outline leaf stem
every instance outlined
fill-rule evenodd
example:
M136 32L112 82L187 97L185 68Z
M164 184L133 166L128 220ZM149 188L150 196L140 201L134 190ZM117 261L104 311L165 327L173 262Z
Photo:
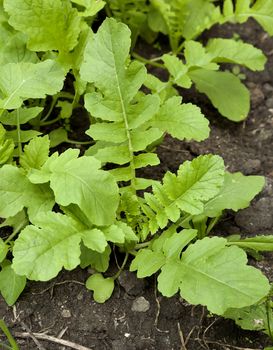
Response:
M5 244L9 243L18 233L25 225L27 223L26 219L25 221L23 221L11 235L4 241Z
M132 56L136 59L146 64L147 64L157 67L166 69L165 68L165 66L163 64L155 62L154 60L150 60L145 58L141 56L135 52L132 52Z
M117 273L112 277L114 280L118 278L123 270L124 270L126 264L129 256L129 253L126 253L125 257L121 266Z
M4 321L4 320L1 319L0 322L0 328L7 338L12 348L12 350L19 350L19 348L15 340L11 334Z
M133 248L136 250L138 250L149 246L151 242L152 241L147 241L149 242L145 242L136 244L137 245Z
M91 140L93 141L80 141L67 139L65 142L68 143L78 145L91 145L95 143L95 141Z
M45 125L43 123L48 119L52 112L56 104L58 99L58 95L54 95L56 96L53 96L50 107L46 115L42 120L41 118L41 125Z

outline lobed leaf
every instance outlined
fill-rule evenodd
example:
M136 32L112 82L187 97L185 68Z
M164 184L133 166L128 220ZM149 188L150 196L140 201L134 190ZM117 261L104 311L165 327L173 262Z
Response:
M10 16L9 20L9 24L17 30L27 34L28 38L28 47L34 51L41 51L56 50L66 52L70 51L76 46L78 37L81 29L80 24L81 20L76 9L72 8L70 1L64 0L33 0L29 1L21 0L4 0L4 8Z
M259 270L247 265L247 257L243 250L237 247L226 247L227 240L216 237L214 238L206 238L195 243L189 246L182 256L181 260L172 260L164 265L161 273L158 278L158 287L162 294L166 296L172 296L179 288L181 296L194 305L199 304L206 305L209 311L221 315L223 315L228 308L240 308L254 304L268 294L270 287L269 283L266 278Z
M62 88L65 74L61 66L52 60L47 60L36 64L23 62L6 64L0 67L0 108L5 109L15 109L20 108L24 100L31 98L43 98L47 95L52 95L58 93Z

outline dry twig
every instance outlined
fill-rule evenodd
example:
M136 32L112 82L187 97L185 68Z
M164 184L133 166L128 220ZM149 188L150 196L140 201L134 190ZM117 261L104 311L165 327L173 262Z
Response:
M179 336L180 336L181 344L181 350L187 350L183 334L180 323L178 322L177 324Z
M91 348L88 348L84 346L77 344L73 342L57 338L46 334L40 333L32 333L32 337L31 334L28 332L15 332L15 337L27 339L25 338L32 338L33 335L36 339L44 340L45 341L52 342L58 344L77 350L91 350Z

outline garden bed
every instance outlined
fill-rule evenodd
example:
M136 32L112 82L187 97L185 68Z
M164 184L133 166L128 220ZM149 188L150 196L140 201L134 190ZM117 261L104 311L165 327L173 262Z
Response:
M0 317L4 319L17 341L21 350L36 349L58 350L66 348L59 344L57 339L47 341L39 339L42 334L65 340L97 350L111 349L116 350L154 350L248 349L261 349L270 344L269 338L258 332L247 332L240 329L231 321L209 315L203 307L193 307L177 297L165 298L158 293L155 286L155 279L137 280L134 273L124 271L121 275L110 300L103 304L98 304L93 300L91 292L86 290L84 283L89 274L86 270L77 269L71 272L63 272L55 279L47 283L28 282L27 287L13 308L7 307L2 298L0 302ZM247 120L238 124L219 117L218 113L204 95L197 94L194 89L181 91L185 103L189 101L198 104L210 121L211 129L210 138L203 142L179 142L169 137L157 149L162 164L158 167L145 170L145 176L160 179L167 170L176 171L181 163L198 155L208 153L218 154L223 157L228 170L232 172L240 171L246 175L255 174L265 175L267 182L266 187L250 207L235 214L228 212L222 222L216 226L215 231L221 235L240 233L242 235L273 234L273 69L273 42L255 22L250 21L244 26L227 25L215 28L206 33L204 39L217 36L228 37L235 31L246 41L262 49L269 58L265 71L256 73L243 71L252 96L252 109ZM262 260L256 263L272 282L273 279L273 256L267 253ZM137 50L142 56L151 55L145 44L140 43ZM113 258L110 274L116 272L116 262ZM161 75L160 69L156 69L156 74ZM82 130L72 130L77 134Z

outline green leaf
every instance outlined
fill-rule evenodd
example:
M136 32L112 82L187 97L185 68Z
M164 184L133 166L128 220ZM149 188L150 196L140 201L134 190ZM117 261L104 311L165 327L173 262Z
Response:
M8 305L11 306L14 304L24 289L26 284L26 277L24 276L20 276L16 274L11 266L12 265L7 265L1 270L0 275L0 290L3 297Z
M110 298L113 292L114 288L114 282L113 278L105 278L100 274L94 274L87 279L86 284L86 288L93 291L94 293L94 300L99 303L103 303Z
M21 107L23 101L29 98L43 98L47 95L54 95L62 89L64 77L64 72L61 66L52 60L47 60L36 64L23 62L19 63L10 63L0 67L0 90L1 94L0 107L3 109L15 109Z
M19 137L18 132L17 130L13 130L11 131L7 131L7 137L8 137L14 141L15 143L19 143L19 140L21 143L25 143L38 136L42 134L42 133L35 130L20 130L20 140Z
M28 47L34 51L41 51L56 50L66 52L70 51L76 46L78 37L81 29L80 24L81 20L78 16L77 10L72 8L70 1L54 0L34 0L30 2L23 0L4 0L4 7L10 16L9 23L11 25L17 30L27 34L28 38Z
M14 149L14 144L13 140L6 137L6 131L2 125L0 123L0 165L2 165L9 161L13 153Z
M266 57L261 50L256 48L250 44L239 41L228 39L216 38L218 39L211 39L208 44L206 48L207 52L211 55L211 59L215 62L225 62L236 63L245 66L250 69L255 71L258 70L263 70L266 62Z
M235 245L240 247L241 248L245 249L249 249L257 251L273 251L273 235L263 236L265 235L261 235L253 237L242 239L234 237L231 236L228 240L228 245Z
M106 240L114 243L124 243L125 239L125 236L123 231L122 228L115 224L108 227L103 230Z
M207 306L208 310L219 315L223 315L228 308L240 308L254 304L267 295L271 286L265 276L258 270L250 266L246 266L247 260L245 252L241 249L237 247L226 247L227 240L216 237L200 240L189 246L187 250L182 254L182 259L173 261L167 262L158 278L158 287L163 295L171 296L176 291L179 285L181 296L190 303L195 305L199 304ZM170 290L169 284L176 286Z
M179 60L178 57L172 55L166 54L162 55L162 59L166 67L173 78L174 79L174 83L181 87L188 88L190 88L192 84L191 80L188 75L188 67Z
M9 247L0 237L0 263L5 259L9 249Z
M82 238L84 245L90 249L91 249L100 253L103 253L107 245L107 241L106 240L107 238L101 230L95 228L91 230L87 230L82 233Z
M130 267L130 271L134 271L137 270L137 276L138 278L142 278L150 276L155 273L165 264L166 258L161 252L157 252L147 249L143 249L139 251L138 252L136 256L132 262Z
M9 165L4 165L0 170L0 175L1 179L0 186L0 194L1 198L0 207L0 217L7 218L15 215L21 211L25 207L27 207L30 218L33 218L40 212L51 210L54 204L54 200L53 193L47 185L33 185L19 168Z
M271 307L265 303L261 304L253 305L248 307L237 309L230 309L225 312L224 317L229 318L234 320L238 326L245 330L262 331L270 336L271 331L273 328L273 313ZM270 330L269 328L270 325ZM270 349L272 348L267 348Z
M47 135L42 137L37 137L33 139L29 142L29 144L24 147L24 153L21 155L20 160L20 164L24 169L29 170L33 168L34 169L40 169L46 161L48 159L49 153L49 149L50 141L49 143L49 138Z
M249 206L251 200L261 191L264 186L265 182L264 177L260 176L245 176L239 172L233 174L226 172L223 186L219 193L206 204L204 213L208 216L215 217L221 214L224 209L231 209L237 212L239 209L243 209Z
M66 151L59 156L56 154L50 157L39 172L34 173L29 176L30 180L36 182L40 181L45 182L50 181L50 186L54 192L57 203L63 206L67 206L70 204L77 204L83 212L93 224L102 226L112 224L115 218L119 200L117 185L112 175L100 169L100 162L93 157L87 157L85 156L78 158L79 150L71 149Z
M67 132L64 128L58 128L53 130L49 133L50 143L50 147L53 148L64 142L66 142L68 141L68 137Z
M224 72L212 71L204 69L197 69L189 72L190 77L196 85L196 88L201 92L206 94L214 105L224 117L237 122L241 121L247 117L250 107L250 99L249 92L245 86L241 83L239 78L228 72Z
M20 233L14 245L13 252L14 257L12 266L16 273L20 275L26 275L29 279L34 280L47 281L56 276L63 267L70 271L80 264L80 244L82 235L86 229L83 225L67 216L51 212L39 214L33 221L35 225L29 225Z
M24 124L35 118L43 111L43 107L32 107L28 108L20 108L17 110L11 112L5 111L4 112L0 117L0 122L6 125L11 125L16 126L17 124L17 118L19 115L19 119L20 125Z
M171 237L167 238L163 246L163 250L164 254L167 258L179 258L180 255L182 250L197 236L197 230L189 229L188 230L184 230L178 233L173 234Z
M108 270L111 252L111 248L108 244L104 251L105 252L99 253L88 248L82 245L81 250L81 255L80 260L81 258L81 265L80 263L81 268L85 268L90 265L93 268L100 272L104 272Z
M160 109L159 113L155 117L155 126L159 128L163 131L166 131L174 137L183 140L183 139L201 141L205 139L209 136L209 122L203 115L198 107L189 103L185 104L181 104L181 97L176 96L169 99L164 103Z
M105 5L105 1L99 0L71 0L72 2L77 4L85 8L83 12L79 12L79 15L86 17L93 16L95 16L99 11L103 9Z
M80 71L82 79L95 84L98 91L85 95L85 107L96 120L86 133L98 142L88 150L88 155L92 155L104 163L111 163L126 166L126 168L120 167L116 172L116 180L130 182L135 191L139 182L136 177L136 169L144 166L158 164L158 160L154 157L152 161L150 156L135 155L135 152L145 152L146 148L162 137L164 132L158 128L153 118L159 109L160 99L158 95L146 95L138 92L146 79L147 73L144 65L136 61L132 62L128 59L131 45L129 28L111 18L105 20L95 35L89 40L85 51L84 60Z
M6 35L5 38L6 40L4 44L0 49L0 63L1 65L5 64L10 63L29 62L36 63L38 62L38 57L36 53L31 51L27 49L26 44L26 38L24 34L20 33L17 33L13 35L8 39Z
M211 63L212 59L211 57L206 51L205 47L200 43L196 41L189 41L185 42L185 47L184 54L186 61L188 70L191 67L202 67L208 69L214 69L214 70L218 68L216 64L215 63Z
M155 233L158 227L163 228L167 225L168 220L175 222L179 219L181 211L194 215L202 213L204 209L204 203L215 196L219 191L222 186L224 179L224 166L223 161L219 156L206 155L197 158L191 162L187 161L179 168L177 176L169 172L166 173L163 179L163 184L157 184L153 186L153 195L145 192L145 198L148 208L145 204L141 207L150 220L149 225L151 232Z
M250 15L263 27L263 29L266 31L272 36L273 34L273 4L272 0L257 0L251 9Z

